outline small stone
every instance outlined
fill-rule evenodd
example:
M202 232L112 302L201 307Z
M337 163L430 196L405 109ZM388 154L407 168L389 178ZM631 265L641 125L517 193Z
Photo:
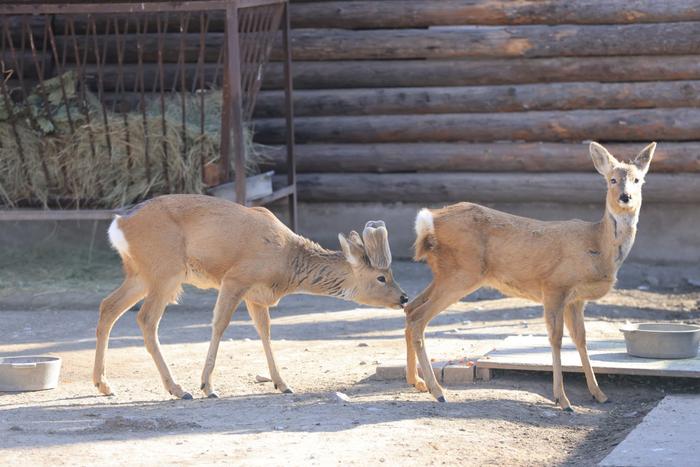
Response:
M9 429L9 431L15 431L20 432L25 430L22 427L18 426L14 425L16 426L11 426Z
M361 365L365 365L368 364L364 361L362 361L358 364Z
M286 427L282 425L276 425L278 426L274 426L274 430L277 431L283 431Z
M249 338L244 338L243 341L245 342L249 342L252 340Z
M638 414L638 412L636 411L632 411L624 414L622 416L626 418L633 418L637 416Z
M341 392L333 392L333 397L336 401L337 402L349 403L350 401L350 397L345 394Z
M368 347L370 346L366 343L362 342L363 343L359 343L358 346L359 347Z
M644 285L640 285L636 288L639 290L646 291L650 289L651 288L647 285L642 284Z
M255 381L259 383L271 382L272 380L268 377L261 375L256 375L255 377Z
M700 287L700 278L686 278L687 282L691 285L695 287Z

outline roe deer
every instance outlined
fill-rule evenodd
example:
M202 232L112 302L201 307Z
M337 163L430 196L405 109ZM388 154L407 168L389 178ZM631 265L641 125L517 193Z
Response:
M216 198L196 195L166 195L140 204L123 217L116 216L109 229L110 241L121 256L125 274L124 282L100 304L93 382L102 394L111 395L112 391L105 377L105 354L111 329L118 318L141 299L145 299L137 317L147 349L154 360L166 390L177 398L192 399L191 395L175 383L161 352L157 333L158 325L167 304L177 301L183 283L202 288L216 288L219 292L213 314L211 340L201 380L201 388L208 397L216 397L211 380L220 340L237 306L243 299L262 341L272 380L276 388L286 393L292 392L279 374L271 349L269 307L276 305L283 296L292 293L306 293L333 296L374 306L400 308L409 300L393 277L387 229L382 221L368 222L361 236L353 230L348 237L338 234L342 252L330 251L311 241L292 232L267 209L246 207Z
M609 292L615 283L617 272L630 250L634 241L641 202L642 185L657 143L646 146L631 163L618 162L602 145L592 142L589 148L596 170L607 179L606 209L601 221L594 223L577 220L547 222L516 216L471 203L461 203L434 210L422 209L416 219L415 260L426 260L433 274L433 281L406 307L407 381L421 391L429 391L440 403L445 401L443 392L432 371L424 371L432 366L425 347L424 331L430 320L454 302L483 286L490 286L508 295L529 299L543 304L545 320L552 349L554 399L565 411L573 410L563 388L560 352L564 323L579 352L589 391L599 403L608 400L598 385L587 353L583 313L585 302L601 298ZM417 375L416 354L420 363L425 381Z

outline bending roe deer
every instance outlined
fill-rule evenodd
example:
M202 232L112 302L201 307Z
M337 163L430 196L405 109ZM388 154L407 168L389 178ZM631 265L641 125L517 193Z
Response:
M585 302L601 298L609 292L615 283L617 272L633 245L642 197L642 185L656 146L652 142L630 163L619 162L600 144L590 143L590 153L597 171L607 179L606 209L601 221L594 223L577 220L546 222L512 215L470 203L461 203L434 210L422 209L416 217L415 260L426 260L433 274L433 282L406 307L407 381L421 391L428 390L438 401L445 402L443 392L432 371L423 371L424 381L417 374L416 353L422 369L431 368L424 341L424 330L430 320L451 304L483 286L490 286L508 295L529 299L543 304L545 320L552 349L554 400L565 410L572 411L563 387L560 353L564 323L580 355L589 390L598 402L605 402L607 398L598 385L587 354L583 313Z
M280 376L271 351L269 306L275 306L283 296L292 293L306 293L333 296L374 306L400 308L409 300L393 278L387 229L382 221L368 222L361 236L353 230L348 237L338 234L342 252L330 251L292 232L267 209L246 207L216 198L194 195L167 195L140 204L124 217L116 216L109 229L110 241L121 256L125 274L124 282L100 304L93 382L102 394L111 395L112 391L105 377L105 354L111 329L118 318L141 299L145 299L137 318L148 351L154 359L166 390L177 398L192 399L191 395L175 383L161 352L157 334L158 325L167 304L176 302L185 283L201 288L216 288L219 292L213 315L211 339L200 387L208 397L216 397L211 380L220 340L241 300L245 303L262 341L272 379L276 388L286 393L293 392Z

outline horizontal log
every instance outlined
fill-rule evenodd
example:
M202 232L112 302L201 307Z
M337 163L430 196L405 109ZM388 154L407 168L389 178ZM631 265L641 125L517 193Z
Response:
M534 110L611 109L628 108L646 108L663 107L667 108L700 106L700 81L672 81L668 82L626 83L605 83L593 82L459 87L350 89L352 90L305 90L294 92L294 110L296 116L418 114L476 112L512 112ZM258 95L255 114L259 118L279 117L284 115L284 91L266 91Z
M572 204L601 203L601 210L605 197L605 181L600 175L576 173L536 174L492 173L431 173L427 174L298 174L297 183L299 201L314 202L413 202L430 203L468 201L483 202L554 202ZM693 174L649 174L644 189L644 203L700 203L700 178Z
M700 132L700 108L679 108L673 109L546 111L536 112L411 115L333 117L300 117L295 119L296 143L335 142L370 143L389 142L439 142L462 141L484 142L501 141L543 141L547 142L596 140L609 141L696 141ZM256 119L255 123L256 141L267 144L282 144L285 140L285 119Z
M636 55L640 52L641 43L645 54L654 55L700 54L700 41L693 39L700 34L700 22L680 22L620 25L501 26L463 26L456 28L377 30L299 29L292 31L293 60L311 60L419 59L462 58L471 57L488 58L501 57L505 58L536 57ZM282 59L281 47L277 47L272 54L273 59Z
M517 59L419 60L327 61L323 62L295 61L292 68L295 89L318 89L408 87L516 84L555 82L597 81L604 82L687 80L700 79L700 59L695 55L685 56L648 56ZM280 62L268 64L264 78L263 87L267 89L281 89L283 85L283 67Z
M700 22L679 22L621 25L510 26L502 27L465 26L454 29L351 30L331 29L296 29L291 33L293 59L314 61L327 60L403 59L478 58L502 58L534 57L635 55L639 53L639 44L644 44L644 54L675 55L700 53L700 42L694 40L700 33ZM132 63L138 59L138 45L140 40L145 61L156 61L158 46L162 45L162 59L167 62L177 62L182 47L187 61L196 61L199 55L200 37L198 33L169 33L161 35L150 33L141 35L127 34L119 36L124 52L124 61ZM224 39L224 34L212 32L206 35L205 60L216 61ZM101 57L115 63L117 56L117 36L111 35L99 38L98 45ZM60 35L57 39L58 50L62 50L65 42L68 55L72 59L72 38ZM272 49L272 60L284 58L278 35L277 46ZM94 41L86 43L88 57L94 58ZM243 36L242 41L256 41L260 35L251 33Z
M594 172L587 145L582 143L505 143L485 144L460 142L456 143L394 143L372 144L300 144L295 147L296 168L299 173L310 172L359 172L374 173L426 172ZM700 142L664 143L658 145L651 167L652 173L663 172L700 172ZM283 148L266 146L263 150L263 168L281 173L286 172L286 153ZM603 143L619 160L631 160L642 148L644 143L614 144Z
M293 4L291 8L292 27L313 28L336 28L357 29L425 27L440 25L455 25L476 24L480 25L553 24L621 24L630 23L692 21L700 20L700 0L678 0L671 2L661 2L657 0L611 0L603 2L596 0L563 1L559 0L524 0L513 2L490 0L443 0L437 1L411 0L385 1L330 1Z

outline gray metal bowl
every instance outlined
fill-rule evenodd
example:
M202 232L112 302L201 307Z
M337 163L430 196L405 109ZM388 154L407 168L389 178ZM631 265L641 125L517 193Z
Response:
M670 359L693 358L697 356L700 342L700 326L668 323L640 323L638 324L627 324L620 329L624 335L628 354L638 357L662 359Z
M60 357L44 356L24 356L22 357L0 357L0 391L5 392L30 391L52 389L57 386L60 372L61 362Z

